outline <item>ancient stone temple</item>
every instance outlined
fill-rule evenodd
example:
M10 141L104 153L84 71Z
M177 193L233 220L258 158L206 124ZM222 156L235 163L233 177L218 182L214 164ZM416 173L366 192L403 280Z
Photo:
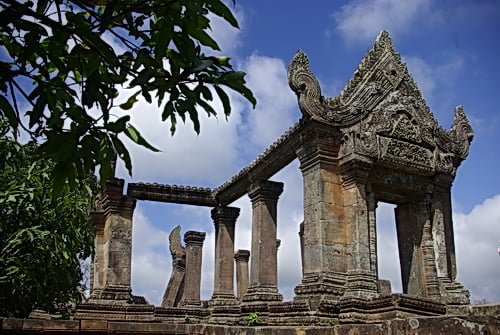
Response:
M456 279L456 265L451 202L451 187L459 166L468 154L473 132L462 107L457 107L452 127L447 131L438 124L386 32L382 32L363 59L340 95L332 98L322 96L320 85L310 69L307 56L301 50L293 57L288 70L289 85L296 95L302 118L255 160L225 183L215 189L129 182L125 195L123 181L117 180L109 183L99 200L94 219L97 233L93 272L93 285L90 299L77 307L74 318L95 331L123 333L207 333L228 334L236 330L257 334L256 328L244 327L249 314L257 315L262 334L278 334L278 327L287 334L366 334L432 334L447 328L446 334L498 334L500 308L496 305L482 308L469 305L469 293ZM180 236L182 227L176 227L170 235L172 271L161 306L151 306L142 298L133 296L130 281L132 212L137 199L209 207L215 231L214 285L212 299L200 302L200 281L204 232L185 232L183 247ZM300 247L302 258L302 279L295 289L293 301L283 301L277 282L277 227L280 223L277 214L278 200L287 185L268 179L295 159L299 160L303 180L304 220L300 227ZM390 291L390 284L378 277L376 208L379 201L397 205L395 211L403 293L395 294ZM229 205L247 193L252 203L252 250L237 250L234 240L240 210Z

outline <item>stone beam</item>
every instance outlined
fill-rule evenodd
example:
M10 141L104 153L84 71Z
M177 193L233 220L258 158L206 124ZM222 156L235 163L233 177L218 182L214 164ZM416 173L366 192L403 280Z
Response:
M212 190L209 188L194 187L151 183L128 183L127 196L140 200L146 200L171 203L185 204L201 206L214 207L217 205L215 197L212 194Z
M282 169L290 163L297 157L295 153L299 145L300 138L299 134L302 128L301 123L296 123L256 159L227 182L212 191L219 204L224 206L229 204L246 194L253 181L262 180L266 180Z

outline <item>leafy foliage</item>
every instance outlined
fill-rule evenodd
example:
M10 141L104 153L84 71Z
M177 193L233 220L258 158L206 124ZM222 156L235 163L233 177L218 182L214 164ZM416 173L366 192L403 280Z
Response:
M79 260L88 257L92 253L93 229L89 218L95 188L91 178L83 180L85 187L70 189L68 184L63 184L60 195L56 198L51 197L53 184L51 174L54 163L49 160L34 160L34 153L37 148L32 142L22 146L7 135L5 124L0 123L0 168L0 316L26 317L36 307L50 312L67 314L69 307L68 303L79 301L81 297L80 282L82 277Z
M38 149L39 156L48 156L55 162L54 175L58 192L66 179L73 182L99 166L101 179L106 181L113 173L113 163L117 156L123 161L131 174L132 166L128 151L119 135L126 135L130 140L151 150L156 151L130 122L130 112L140 96L151 104L155 96L162 121L170 121L170 132L174 134L179 117L183 121L190 118L196 132L201 131L197 110L204 110L209 116L218 114L210 104L217 95L222 102L224 115L228 116L231 110L230 101L225 89L229 88L240 94L255 106L255 98L244 82L245 73L234 70L228 57L218 55L219 45L210 35L210 17L219 16L233 27L238 28L238 22L228 7L220 0L48 0L28 1L0 0L0 46L6 56L0 56L0 110L14 131L22 129L43 144ZM124 103L117 102L120 87L128 89L122 92L126 97Z
M259 317L257 312L250 312L245 318L245 325L248 326L253 326L257 325L259 321Z

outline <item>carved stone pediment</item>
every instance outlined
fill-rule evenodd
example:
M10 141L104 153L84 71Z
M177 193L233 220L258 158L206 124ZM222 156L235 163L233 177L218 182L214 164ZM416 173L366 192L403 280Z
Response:
M311 119L337 127L343 136L343 144L338 158L351 155L353 157L361 155L370 159L395 165L420 170L427 174L438 171L454 175L457 167L467 155L470 142L473 136L472 129L461 107L456 107L455 120L450 131L444 130L434 118L407 68L396 51L387 31L382 31L371 49L362 60L352 77L339 96L328 98L322 97L319 82L310 70L307 57L302 51L298 51L291 63L288 70L289 85L297 95L300 108L306 121Z

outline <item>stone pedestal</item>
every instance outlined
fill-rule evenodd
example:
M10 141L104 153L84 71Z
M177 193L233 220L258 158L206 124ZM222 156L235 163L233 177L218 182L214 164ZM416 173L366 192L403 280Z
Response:
M93 282L90 300L93 301L107 303L126 303L131 300L131 272L132 218L136 200L123 194L124 180L116 179L106 183L97 202L97 210L93 217L96 227L96 236L95 241L96 253L94 257L93 272Z
M200 306L200 289L201 281L202 259L202 253L203 243L205 239L206 233L193 231L189 231L184 234L184 239L186 251L186 270L184 286L184 293L181 302L181 306Z
M221 305L236 304L236 300L234 294L233 282L234 272L234 239L235 223L240 211L239 208L221 206L214 208L211 212L215 227L215 247L214 290L212 298L210 302L211 305Z
M274 301L280 301L284 298L278 293L277 284L277 204L278 198L283 190L283 183L268 181L260 181L251 185L248 194L252 203L252 250L250 281L250 286L243 298L243 302Z
M237 297L239 301L241 301L248 288L249 284L249 265L250 251L246 250L238 250L235 254L234 258L236 263L236 269L237 291Z

